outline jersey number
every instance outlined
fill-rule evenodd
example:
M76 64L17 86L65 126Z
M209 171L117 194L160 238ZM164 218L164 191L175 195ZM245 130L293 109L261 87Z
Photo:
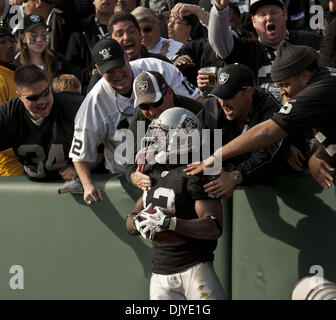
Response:
M154 208L157 207L166 210L171 213L175 214L176 213L175 204L175 194L173 189L166 188L162 187L160 187L154 191L152 202L154 206ZM147 203L147 197L148 193L146 191L144 194Z
M78 139L74 139L74 145L73 143L72 153L78 156L80 156L80 150L82 149L83 143L82 141Z
M50 148L46 162L44 167L45 153L43 148L39 145L21 145L17 151L20 156L27 156L28 153L35 153L36 157L31 157L29 161L37 165L34 171L32 166L29 167L24 164L24 168L28 175L35 178L40 178L45 177L45 169L49 170L50 171L58 169L63 167L67 165L67 161L65 160L63 148L63 144L53 144Z

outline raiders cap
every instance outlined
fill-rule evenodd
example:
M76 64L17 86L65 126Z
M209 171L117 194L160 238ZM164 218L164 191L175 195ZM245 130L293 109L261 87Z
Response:
M254 15L258 9L262 7L262 6L269 5L276 5L284 9L284 5L282 0L251 0L250 2L250 6L249 10L252 15Z
M25 15L24 18L24 32L28 32L29 31L35 27L39 25L43 25L43 26L47 27L45 23L45 22L44 18L37 14L31 14L29 15Z
M254 75L252 71L246 66L241 64L235 63L237 64L231 64L219 69L217 73L217 84L213 90L209 94L210 96L214 96L223 100L228 100L235 96L240 90L255 86Z
M162 97L166 90L168 86L163 76L159 72L151 71L144 71L137 76L133 84L133 90L135 94L136 100L135 98L134 108L142 104L148 104L158 102Z

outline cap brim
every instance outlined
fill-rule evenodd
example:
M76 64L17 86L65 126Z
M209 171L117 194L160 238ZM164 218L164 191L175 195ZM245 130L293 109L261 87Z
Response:
M47 27L47 25L46 24L41 22L42 23L39 23L32 25L25 29L24 28L24 32L28 32L37 26L41 25L45 26L46 29Z
M124 66L125 62L124 57L120 57L122 58L115 59L107 62L102 65L98 66L101 73L103 74L107 72L112 68Z
M134 105L135 108L139 106L139 105L146 104L150 104L154 103L160 100L162 96L162 93L160 93L161 95L157 101L155 101L155 98L158 96L155 94L149 94L143 95L137 99L136 97Z
M227 100L232 98L233 97L237 94L239 90L235 90L229 89L224 86L218 85L207 95L209 96L213 96L223 100Z

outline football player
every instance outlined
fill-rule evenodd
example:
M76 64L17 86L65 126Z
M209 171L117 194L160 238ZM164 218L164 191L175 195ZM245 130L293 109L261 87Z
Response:
M145 167L145 173L151 177L153 183L150 189L144 192L142 197L137 201L134 212L129 214L126 221L127 230L132 235L141 235L146 239L152 240L153 244L152 273L150 284L150 300L157 300L224 299L225 295L212 264L217 241L222 232L222 210L220 200L208 197L202 188L205 177L195 177L187 176L182 170L187 166L180 164L188 162L192 152L199 152L199 142L200 122L194 113L182 108L170 108L162 113L158 118L151 123L143 141L147 163Z
M17 157L24 167L24 172L28 177L39 181L44 180L51 180L63 178L65 180L71 180L77 177L76 172L68 155L70 148L73 135L74 119L77 111L79 107L79 103L66 99L62 93L53 93L48 82L46 74L37 66L28 64L20 67L14 72L14 79L17 97L7 102L0 109L0 151L12 147Z

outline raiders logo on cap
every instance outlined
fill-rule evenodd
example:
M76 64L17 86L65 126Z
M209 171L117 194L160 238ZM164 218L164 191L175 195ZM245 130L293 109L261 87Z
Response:
M230 76L230 75L224 72L222 73L220 73L219 78L219 84L225 84L228 80Z
M32 22L37 23L41 21L41 19L39 15L33 14L34 15L30 15L30 19Z
M136 85L138 86L138 90L142 93L143 93L143 94L147 92L148 88L148 81L141 81Z
M103 60L106 60L111 58L112 56L110 52L110 49L112 48L105 48L101 50L100 49L99 54L101 54L103 56Z

